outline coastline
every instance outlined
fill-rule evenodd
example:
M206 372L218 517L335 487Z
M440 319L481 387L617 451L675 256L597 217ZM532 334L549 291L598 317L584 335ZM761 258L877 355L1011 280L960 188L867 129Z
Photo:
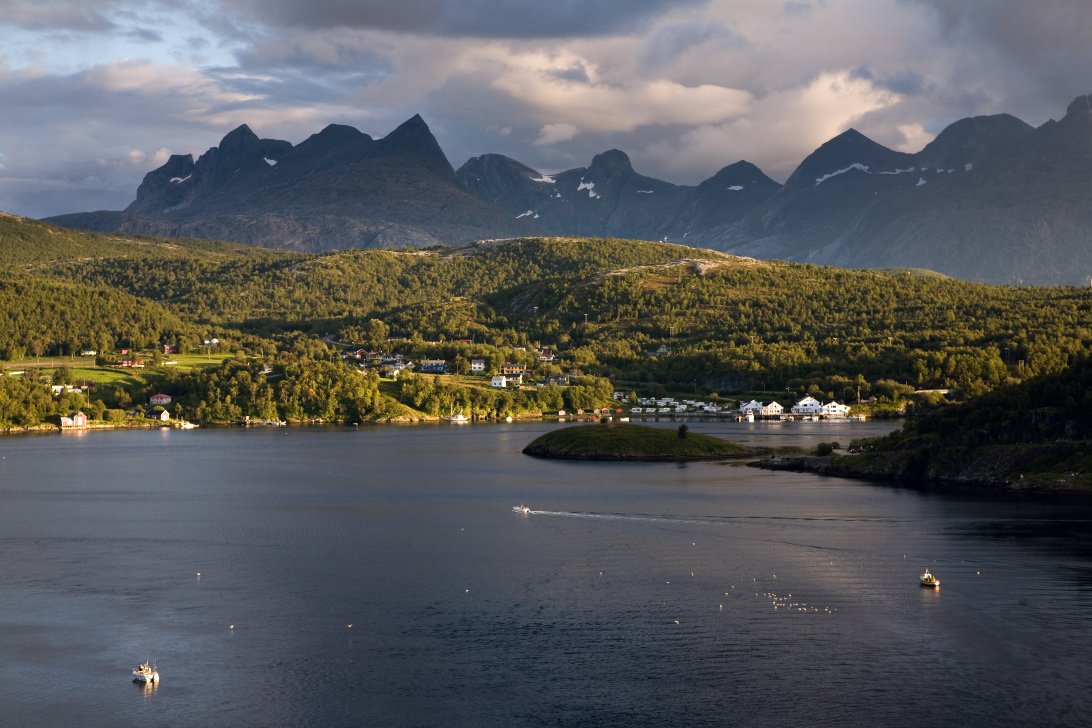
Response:
M984 446L972 451L961 449L942 458L926 463L921 454L911 451L874 452L851 455L779 455L752 461L747 466L763 469L799 472L915 488L961 490L985 490L1008 493L1058 493L1092 495L1092 477L1087 473L1068 470L1037 470L1027 466L1039 458L1079 453L1079 445L1055 444L1034 446Z

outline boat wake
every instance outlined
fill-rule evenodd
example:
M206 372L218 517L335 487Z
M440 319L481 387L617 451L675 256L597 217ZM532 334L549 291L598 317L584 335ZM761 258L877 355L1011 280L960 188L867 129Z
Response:
M902 522L897 519L861 517L771 516L712 516L657 514L563 511L528 510L526 514L531 515L619 521L631 521L700 524L724 524L762 521L805 522L816 521L891 522Z

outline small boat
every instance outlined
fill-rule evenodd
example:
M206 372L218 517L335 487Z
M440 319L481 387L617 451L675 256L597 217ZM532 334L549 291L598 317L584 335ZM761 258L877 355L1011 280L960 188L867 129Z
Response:
M939 579L930 573L927 568L920 578L920 584L924 587L935 588L940 587L941 583Z
M463 414L461 410L457 414L453 414L446 417L443 420L454 423L466 423L470 421L468 417Z
M158 683L159 679L159 675L156 667L154 663L144 662L132 670L133 682L147 684L154 683Z
M519 513L523 515L530 515L531 511L530 507L523 504L513 507L513 512Z

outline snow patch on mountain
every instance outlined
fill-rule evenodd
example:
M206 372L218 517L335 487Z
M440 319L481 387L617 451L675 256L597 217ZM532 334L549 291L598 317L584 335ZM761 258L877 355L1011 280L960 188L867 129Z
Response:
M556 180L551 176L543 174L538 177L534 177L528 178L534 182L548 184L556 184Z
M170 178L169 182L175 184L179 184L188 181L193 175L191 174L184 177L174 177Z
M740 191L744 189L743 186L739 185L733 185L726 188L726 189L730 191Z
M534 210L528 210L516 216L517 220L518 219L534 215L537 217Z
M878 174L885 175L897 175L905 173L911 173L917 170L915 167L910 167L905 169L896 168L895 170L891 171L882 171Z
M856 169L857 170L865 172L867 175L869 172L869 166L861 163L854 163L846 167L816 178L815 186L817 186L828 179Z
M270 166L274 166L276 165L278 160L272 159L267 157L263 157L264 161Z
M600 199L600 195L595 192L595 182L585 182L582 178L576 191L587 190L589 198L594 199Z

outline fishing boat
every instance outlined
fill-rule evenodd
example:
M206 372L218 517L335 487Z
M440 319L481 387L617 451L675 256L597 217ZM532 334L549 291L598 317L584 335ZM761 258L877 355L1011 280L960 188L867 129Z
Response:
M513 512L519 513L525 515L530 515L531 511L530 507L523 504L513 507Z
M144 662L132 670L133 678L133 682L147 684L154 683L158 683L159 679L159 675L156 667L154 662Z
M470 421L468 417L463 414L461 410L456 414L452 414L444 418L444 420L449 422L456 423L466 423Z
M922 587L935 588L939 587L941 583L939 579L930 573L930 572L927 568L920 578L920 583Z

